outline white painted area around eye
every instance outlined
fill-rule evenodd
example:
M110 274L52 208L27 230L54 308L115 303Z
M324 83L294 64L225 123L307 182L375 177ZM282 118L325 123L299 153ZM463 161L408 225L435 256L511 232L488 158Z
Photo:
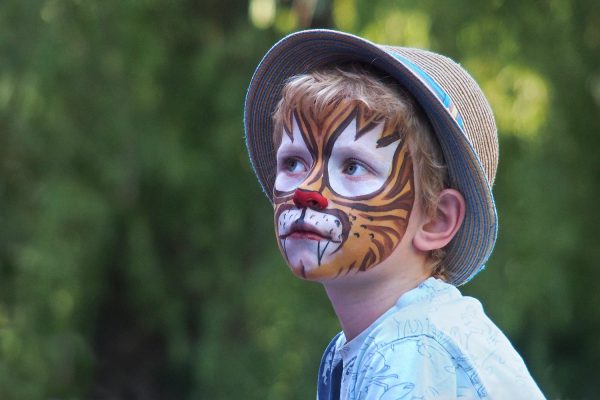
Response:
M384 125L383 123L377 125L371 130L363 134L359 139L355 141L356 133L356 120L353 120L343 131L334 143L327 167L331 189L341 196L352 197L367 195L378 191L385 183L391 172L393 164L393 158L400 141L399 140L384 147L377 147L377 142L380 138ZM347 166L354 161L362 167L356 175L347 174Z
M304 181L313 163L313 158L301 134L295 117L293 117L292 126L292 135L293 139L292 141L286 132L282 133L282 140L276 154L277 166L275 184L275 189L282 192L288 192L294 190ZM286 169L286 160L293 159L300 161L302 165L295 169L293 173Z

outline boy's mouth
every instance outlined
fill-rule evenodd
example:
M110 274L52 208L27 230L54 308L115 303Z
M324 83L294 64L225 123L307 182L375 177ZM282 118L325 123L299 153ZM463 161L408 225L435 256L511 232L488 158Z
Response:
M340 241L333 240L330 234L321 230L314 226L303 221L297 221L291 225L288 231L278 237L282 240L289 238L310 240L314 240L318 241L325 240L330 241L335 243L339 243Z

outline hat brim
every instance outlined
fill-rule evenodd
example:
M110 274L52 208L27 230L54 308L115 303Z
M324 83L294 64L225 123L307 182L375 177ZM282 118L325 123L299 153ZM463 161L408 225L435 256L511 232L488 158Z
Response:
M467 282L482 269L492 250L497 236L497 216L492 193L484 168L472 145L465 134L460 115L449 106L450 98L430 76L409 59L398 53L391 47L377 45L367 40L350 34L328 30L309 30L295 33L284 38L274 45L264 57L254 74L246 97L244 118L247 146L253 168L266 195L272 201L276 164L276 153L272 140L273 128L272 115L282 93L282 88L288 78L328 65L352 62L364 63L380 70L394 78L411 93L423 109L431 122L445 158L452 186L461 192L465 199L466 211L463 224L447 248L445 263L449 282L457 286Z

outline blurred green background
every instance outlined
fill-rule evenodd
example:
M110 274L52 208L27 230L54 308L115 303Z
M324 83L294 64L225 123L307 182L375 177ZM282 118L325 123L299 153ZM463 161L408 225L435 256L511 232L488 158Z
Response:
M497 247L487 269L462 290L481 299L488 313L515 343L544 392L552 399L600 399L600 290L596 265L600 258L598 198L600 194L600 8L596 0L456 0L452 1L412 0L4 0L0 2L0 399L313 399L320 353L339 327L321 287L295 279L280 259L272 231L272 212L251 171L243 143L243 100L252 72L269 47L287 32L307 27L331 27L353 32L378 42L430 48L460 61L477 78L493 105L500 130L501 158L495 190L501 223Z

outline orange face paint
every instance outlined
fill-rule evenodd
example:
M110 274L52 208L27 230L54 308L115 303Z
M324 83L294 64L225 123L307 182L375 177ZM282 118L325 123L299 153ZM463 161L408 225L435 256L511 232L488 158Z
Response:
M404 236L414 201L413 167L408 148L399 131L374 120L367 110L353 103L347 102L333 106L325 113L326 117L318 121L299 110L293 110L286 118L281 143L277 152L277 175L274 188L275 228L279 246L289 266L299 277L315 280L329 279L375 267L390 255Z

